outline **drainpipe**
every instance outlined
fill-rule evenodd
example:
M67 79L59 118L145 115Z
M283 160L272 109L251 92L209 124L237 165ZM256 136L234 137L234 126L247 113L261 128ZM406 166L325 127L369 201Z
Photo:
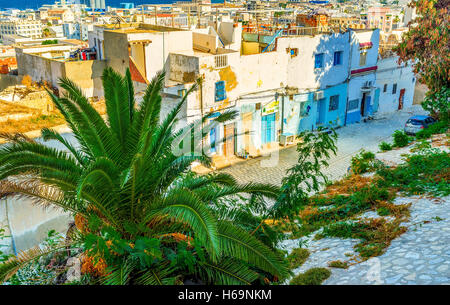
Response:
M201 119L201 152L203 155L204 143L204 139L203 135L204 127L203 116L204 118L203 99L203 75L200 75L199 80L198 78L199 86L199 92L200 96L199 97L200 101ZM194 139L195 141L195 138Z
M163 54L162 58L163 68L164 70L165 62L165 34L164 36L165 32L165 31L162 32L163 38L163 49L162 47Z
M5 210L6 218L10 234L12 249L15 255L17 256L17 251L13 234L11 228L11 224L9 218L8 207L8 203L6 197L5 198Z
M284 99L285 95L283 93L282 96L281 104L283 105L281 105L282 113L281 120L282 118L281 123L281 134L285 133L284 132Z
M352 33L351 30L347 30L349 34L349 48L350 46L349 54L348 67L347 86L347 94L345 111L344 126L346 126L347 116L348 107L349 99L349 82L351 74L351 70L352 54L353 46L352 48L351 39L352 35L350 34Z

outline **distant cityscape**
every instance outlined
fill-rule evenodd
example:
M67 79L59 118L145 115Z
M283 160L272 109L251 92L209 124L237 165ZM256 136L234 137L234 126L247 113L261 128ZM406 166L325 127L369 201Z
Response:
M0 1L0 2L0 9L4 9L11 8L23 10L26 9L37 9L43 5L55 3L53 0L18 0L13 3L4 0ZM171 4L178 1L176 0L136 0L130 1L124 0L106 0L105 5L108 6L117 8L120 7L121 3L132 3L136 6L144 4ZM67 0L66 2L67 4L74 3L81 3L79 4L90 6L90 0ZM212 0L211 3L223 3L223 0Z

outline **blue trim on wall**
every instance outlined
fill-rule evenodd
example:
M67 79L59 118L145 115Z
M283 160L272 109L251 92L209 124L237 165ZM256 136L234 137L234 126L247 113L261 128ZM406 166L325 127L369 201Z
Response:
M352 111L354 112L347 113L347 118L346 123L348 124L357 123L355 122L360 122L361 118L360 111L359 109L356 111Z
M347 95L347 83L344 83L324 89L323 88L324 94L324 106L321 110L321 116L323 116L323 122L322 126L327 127L335 127L344 125L346 107ZM334 110L330 111L329 109L330 103L330 97L335 95L339 96L338 108ZM318 105L318 100L314 102ZM314 127L317 128L317 126Z

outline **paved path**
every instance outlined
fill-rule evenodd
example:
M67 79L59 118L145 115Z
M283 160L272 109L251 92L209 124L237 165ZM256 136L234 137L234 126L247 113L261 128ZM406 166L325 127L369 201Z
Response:
M408 222L402 224L408 227L407 232L394 240L384 254L361 263L352 265L347 269L331 268L333 274L323 284L450 284L450 196L440 200L415 197L399 197L395 199L394 203L402 204L411 202L411 216ZM421 114L425 113L418 105L413 108L385 116L369 122L350 125L337 130L338 136L338 154L330 160L330 167L325 170L330 179L335 180L342 178L346 173L349 166L351 157L361 149L377 152L380 141L391 142L391 134L398 129L402 129L408 117L414 114ZM353 239L325 238L317 241L312 240L315 234L311 234L309 238L282 241L281 247L290 251L294 248L306 247L311 251L311 255L303 265L293 271L296 275L313 267L328 267L328 262L336 260L349 261L352 256L357 255L352 247L361 241ZM294 146L279 152L278 162L268 167L264 166L269 157L254 159L220 170L232 174L240 183L255 182L281 184L281 180L285 175L286 170L297 162L297 153ZM368 212L366 217L377 217L374 213Z
M382 141L389 141L393 132L398 129L402 129L406 121L411 115L425 113L419 105L414 105L412 108L387 115L381 116L377 119L363 123L358 123L346 126L337 130L338 136L338 153L330 161L330 167L324 171L331 180L336 180L345 175L350 164L351 157L361 149L370 150L374 152L378 150L378 144ZM279 153L278 162L268 162L270 157L262 157L246 161L221 170L232 175L241 183L253 182L281 184L281 180L285 176L286 170L293 166L297 161L298 156L295 146L278 151ZM273 154L271 158L276 160L276 156Z
M324 283L325 285L342 284L364 285L375 284L450 284L450 196L439 199L422 198L415 196L410 198L400 197L396 198L394 203L401 204L412 203L410 210L411 214L409 221L402 224L409 229L402 235L393 241L384 254L370 259L362 263L352 265L347 269L331 268L333 274ZM356 255L352 247L360 241L353 239L325 238L317 241L307 241L306 246L312 253L304 265L292 271L297 274L314 267L328 267L328 262L335 260L348 261L351 255ZM282 243L283 248L290 250L299 247L299 240L287 240Z

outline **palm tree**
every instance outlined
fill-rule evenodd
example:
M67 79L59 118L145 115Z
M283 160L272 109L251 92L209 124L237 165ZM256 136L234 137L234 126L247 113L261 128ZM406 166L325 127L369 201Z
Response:
M0 195L9 194L33 198L36 203L45 206L55 206L74 213L80 230L74 239L83 246L88 257L104 261L109 268L103 273L102 282L109 284L162 284L179 282L190 278L208 284L251 284L263 275L283 278L290 274L284 260L271 246L252 231L246 230L245 217L235 209L227 212L226 201L241 193L250 198L249 204L255 204L255 198L277 198L280 189L272 185L250 184L238 185L232 177L222 173L199 176L190 173L189 168L193 161L209 164L209 159L204 153L198 154L191 152L178 156L173 151L205 124L207 117L175 131L179 113L189 94L186 94L164 119L160 119L164 73L158 74L148 86L140 106L136 105L130 71L124 77L107 67L102 77L107 113L106 122L93 108L77 86L66 77L59 81L65 93L60 98L48 91L55 105L64 117L78 143L78 148L51 129L42 129L43 140L55 140L65 147L64 151L51 148L21 135L2 134L11 141L0 149ZM48 251L34 249L29 253L23 253L0 266L0 281L6 281L15 271ZM232 119L237 113L228 111L206 124L216 124ZM196 90L195 84L188 92Z

